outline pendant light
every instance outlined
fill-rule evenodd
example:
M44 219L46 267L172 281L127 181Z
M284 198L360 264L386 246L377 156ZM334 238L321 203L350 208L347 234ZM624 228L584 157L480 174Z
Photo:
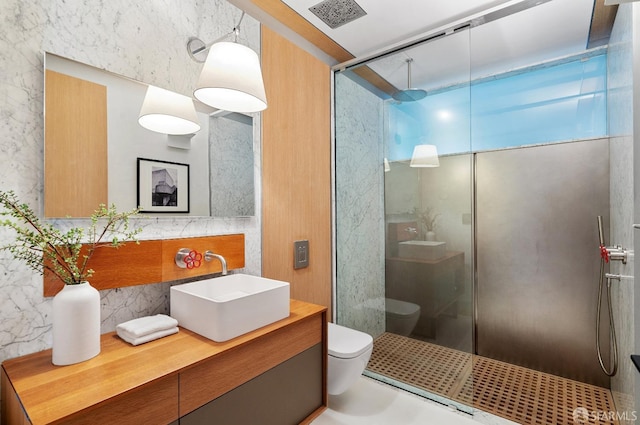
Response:
M439 160L436 145L431 145L424 144L422 145L415 145L410 164L410 167L439 167Z
M201 127L199 123L193 100L189 97L154 86L150 85L147 89L140 112L138 121L141 126L152 131L172 135L180 135L191 134L199 131Z
M199 53L209 50L196 87L194 91L195 98L212 107L223 110L242 113L258 112L266 109L267 103L259 57L255 51L237 42L240 24L244 16L244 11L237 25L231 32L207 45L197 38L190 39L187 46L190 56L197 61L201 61ZM234 42L222 41L233 35Z

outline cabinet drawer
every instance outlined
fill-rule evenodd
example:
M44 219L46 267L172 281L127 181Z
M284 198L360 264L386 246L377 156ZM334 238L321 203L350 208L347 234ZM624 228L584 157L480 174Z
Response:
M156 424L168 424L178 419L178 406L177 402L178 388L178 375L176 374L152 382L106 401L92 408L83 410L67 418L63 422L70 425L78 425L82 424L91 425L102 424L135 425L152 422Z
M275 331L260 338L226 351L180 373L180 416L186 415L203 405L237 387L322 341L323 332L322 315L315 315Z
M267 425L294 425L302 423L313 412L320 408L323 404L322 358L323 354L322 344L317 344L310 348L199 408L180 419L180 425L206 425L214 423L220 425L254 424Z

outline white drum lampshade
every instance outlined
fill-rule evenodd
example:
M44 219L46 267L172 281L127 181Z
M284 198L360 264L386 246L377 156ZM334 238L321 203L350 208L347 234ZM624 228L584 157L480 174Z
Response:
M141 126L155 132L173 135L193 134L201 129L193 101L190 97L153 86L149 86L146 93L140 113L138 121Z
M215 108L235 112L246 113L262 111L267 107L266 95L258 55L250 48L235 42L218 42L211 46L195 90L193 95L200 101Z
M439 167L439 162L436 145L415 145L410 164L410 167Z

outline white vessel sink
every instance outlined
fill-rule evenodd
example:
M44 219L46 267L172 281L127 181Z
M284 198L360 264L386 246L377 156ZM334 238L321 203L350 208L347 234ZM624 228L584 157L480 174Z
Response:
M446 254L446 242L411 240L410 241L400 242L398 256L406 258L414 258L428 260L435 260L444 257Z
M286 282L243 274L233 274L174 286L170 287L170 315L178 321L179 325L214 341L223 342L287 317L290 311L290 285Z

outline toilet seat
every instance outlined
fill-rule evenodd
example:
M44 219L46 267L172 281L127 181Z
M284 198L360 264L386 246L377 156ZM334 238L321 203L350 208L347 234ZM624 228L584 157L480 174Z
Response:
M369 335L363 332L340 326L328 322L328 352L330 356L343 359L349 359L357 357L370 349L373 343L373 338Z
M416 304L404 301L396 300L397 299L385 298L385 309L387 314L401 318L415 314L420 310L420 306Z

